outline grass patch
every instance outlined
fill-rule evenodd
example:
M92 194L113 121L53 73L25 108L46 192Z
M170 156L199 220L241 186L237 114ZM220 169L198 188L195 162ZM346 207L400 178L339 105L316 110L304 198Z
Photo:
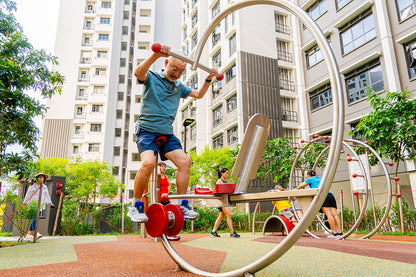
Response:
M0 237L11 237L12 236L12 232L2 232L4 233L0 233Z
M30 243L31 242L26 242L10 241L0 241L0 248L5 247L10 247L18 245L22 245Z

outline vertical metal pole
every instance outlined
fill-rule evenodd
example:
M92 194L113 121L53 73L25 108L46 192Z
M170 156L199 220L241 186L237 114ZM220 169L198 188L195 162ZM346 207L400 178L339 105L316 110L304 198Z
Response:
M64 195L63 192L61 192L57 212L54 225L53 229L52 236L54 236L56 231L57 225L58 222L61 209L62 206L63 196Z
M340 197L341 213L341 230L345 229L344 228L344 215L343 210L344 204L343 195L344 197L343 192L343 191L341 188L340 193Z
M44 178L41 178L42 182L39 184L38 184L40 187L38 192L39 192L38 202L37 213L36 217L35 226L33 242L34 244L36 241L37 230L40 214L40 210L42 194L43 184Z
M397 197L399 205L399 209L400 225L401 232L403 235L404 231L404 225L403 210L402 201L401 197ZM401 195L401 189L399 184L397 184L397 194Z
M121 229L122 229L121 231L123 235L124 233L124 221L125 217L124 210L124 190L121 194L121 208L122 210L121 214L122 216L121 221L122 219L121 225Z

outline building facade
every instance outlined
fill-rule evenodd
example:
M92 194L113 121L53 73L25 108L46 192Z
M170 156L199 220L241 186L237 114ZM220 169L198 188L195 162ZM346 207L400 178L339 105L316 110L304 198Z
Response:
M61 7L55 53L60 62L59 71L67 77L62 95L52 98L44 124L41 156L81 157L85 159L103 159L115 165L114 173L126 184L131 198L133 190L133 183L140 161L134 139L134 124L140 112L141 88L132 74L137 65L150 54L150 46L155 41L169 45L176 50L181 50L191 58L195 55L196 48L210 21L236 1L222 0L183 0L179 1L131 0L120 1L76 0L77 4L61 1ZM202 151L206 146L213 148L229 147L233 150L241 141L249 118L256 113L263 113L271 119L270 139L280 136L309 138L316 134L331 134L332 124L332 96L327 66L313 35L297 18L284 9L265 5L257 5L235 11L227 16L208 37L199 63L220 69L225 75L224 80L214 82L203 99L197 100L189 98L182 99L173 130L188 150ZM416 5L414 1L404 0L385 1L379 0L293 0L316 21L329 41L338 63L342 79L346 110L345 136L371 109L364 95L365 84L377 91L408 90L416 95L416 29ZM404 186L412 191L416 191L415 161L407 161L400 169ZM192 71L189 64L181 81L196 89L202 85L207 74L199 69ZM335 192L349 182L348 170L341 165L334 181ZM159 61L152 69L159 70L163 61Z

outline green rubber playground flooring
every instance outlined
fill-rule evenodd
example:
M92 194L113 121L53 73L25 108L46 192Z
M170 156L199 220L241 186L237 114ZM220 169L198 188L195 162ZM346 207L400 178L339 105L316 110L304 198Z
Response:
M37 243L33 243L5 248L0 248L0 269L7 269L43 265L66 262L77 261L78 259L77 255L74 249L73 245L79 244L103 242L114 241L118 240L116 236L80 236L76 237L56 237L45 239L40 239Z
M256 276L385 276L398 276L403 277L416 276L416 261L412 263L401 262L341 252L314 247L298 246L293 246L279 259L264 269L256 273ZM121 252L130 251L130 255L137 257L133 250L123 250L122 242L118 236L83 236L81 237L62 237L44 238L38 243L6 248L0 248L0 276L3 276L2 269L30 268L36 266L44 267L49 264L55 264L73 262L78 260L77 252L73 249L75 245L83 244L92 249L98 245L111 243L111 249L118 248ZM254 236L250 233L241 233L240 239L230 239L228 233L222 233L220 238L213 238L207 235L185 234L180 234L184 241L175 242L191 248L212 250L227 253L219 272L226 272L246 265L256 260L277 245L273 243L256 241L263 236L259 235ZM136 271L136 276L193 276L192 274L181 272L174 273L165 269L161 270L154 268L155 274L142 274ZM108 256L122 267L127 261L130 267L133 263L136 270L144 266L142 262L116 256ZM137 235L132 237L129 243L139 247L149 243L149 238L144 239ZM165 257L167 253L159 242L152 251L157 251L153 254ZM305 239L315 244L324 243L332 243L333 240L326 239L318 240L311 238ZM87 273L98 269L84 265L82 272L88 276L96 276ZM389 242L394 247L399 247L408 243ZM7 271L6 276L27 276ZM49 272L48 276L71 276L69 275L61 275L56 272ZM374 245L374 241L360 241L364 245ZM119 275L108 272L106 276L128 276L126 275ZM408 242L412 247L416 250L416 243ZM106 263L106 260L99 260L97 266L101 263ZM348 247L348 240L343 244ZM341 245L344 241L338 241Z
M256 276L359 276L416 276L416 265L388 260L362 256L315 248L299 246L292 246L285 254L272 264L264 269L256 273ZM250 233L243 233L239 239L230 239L225 243L220 239L208 237L190 241L185 243L189 246L227 252L227 256L221 268L221 272L230 271L236 269L236 265L246 265L255 261L273 248L276 244L252 241L263 236L258 235L254 236Z

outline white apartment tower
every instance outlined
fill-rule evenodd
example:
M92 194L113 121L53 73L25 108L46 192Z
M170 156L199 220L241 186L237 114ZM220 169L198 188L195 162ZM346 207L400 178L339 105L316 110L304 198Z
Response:
M304 125L303 114L299 112L299 107L304 105L305 100L299 97L296 79L298 74L295 69L296 61L301 59L293 54L297 46L293 25L299 24L287 11L273 6L259 5L238 10L227 16L215 29L206 42L200 62L210 67L214 67L225 74L224 80L213 83L204 98L199 100L187 99L181 102L180 111L177 122L177 134L181 133L181 140L185 141L188 149L200 152L207 146L215 148L229 147L233 149L241 142L248 120L256 113L263 113L271 119L270 139L280 136L298 137ZM195 0L184 0L182 6L182 50L191 57L195 55L196 47L208 25L223 10L236 1L220 0L199 1ZM195 72L187 70L183 77L184 83L196 88L204 84L207 73L199 69ZM188 126L185 119L195 120Z
M142 89L134 77L133 73L138 64L150 54L150 48L153 41L162 40L173 47L180 47L180 15L171 11L180 10L179 1L159 0L61 0L54 56L57 56L60 64L56 68L65 78L62 94L54 96L47 104L48 110L43 125L43 136L41 144L41 157L54 157L92 159L104 160L115 166L114 172L132 193L133 188L132 177L139 167L139 158L134 138L134 125L138 115ZM156 69L161 64L155 64Z

